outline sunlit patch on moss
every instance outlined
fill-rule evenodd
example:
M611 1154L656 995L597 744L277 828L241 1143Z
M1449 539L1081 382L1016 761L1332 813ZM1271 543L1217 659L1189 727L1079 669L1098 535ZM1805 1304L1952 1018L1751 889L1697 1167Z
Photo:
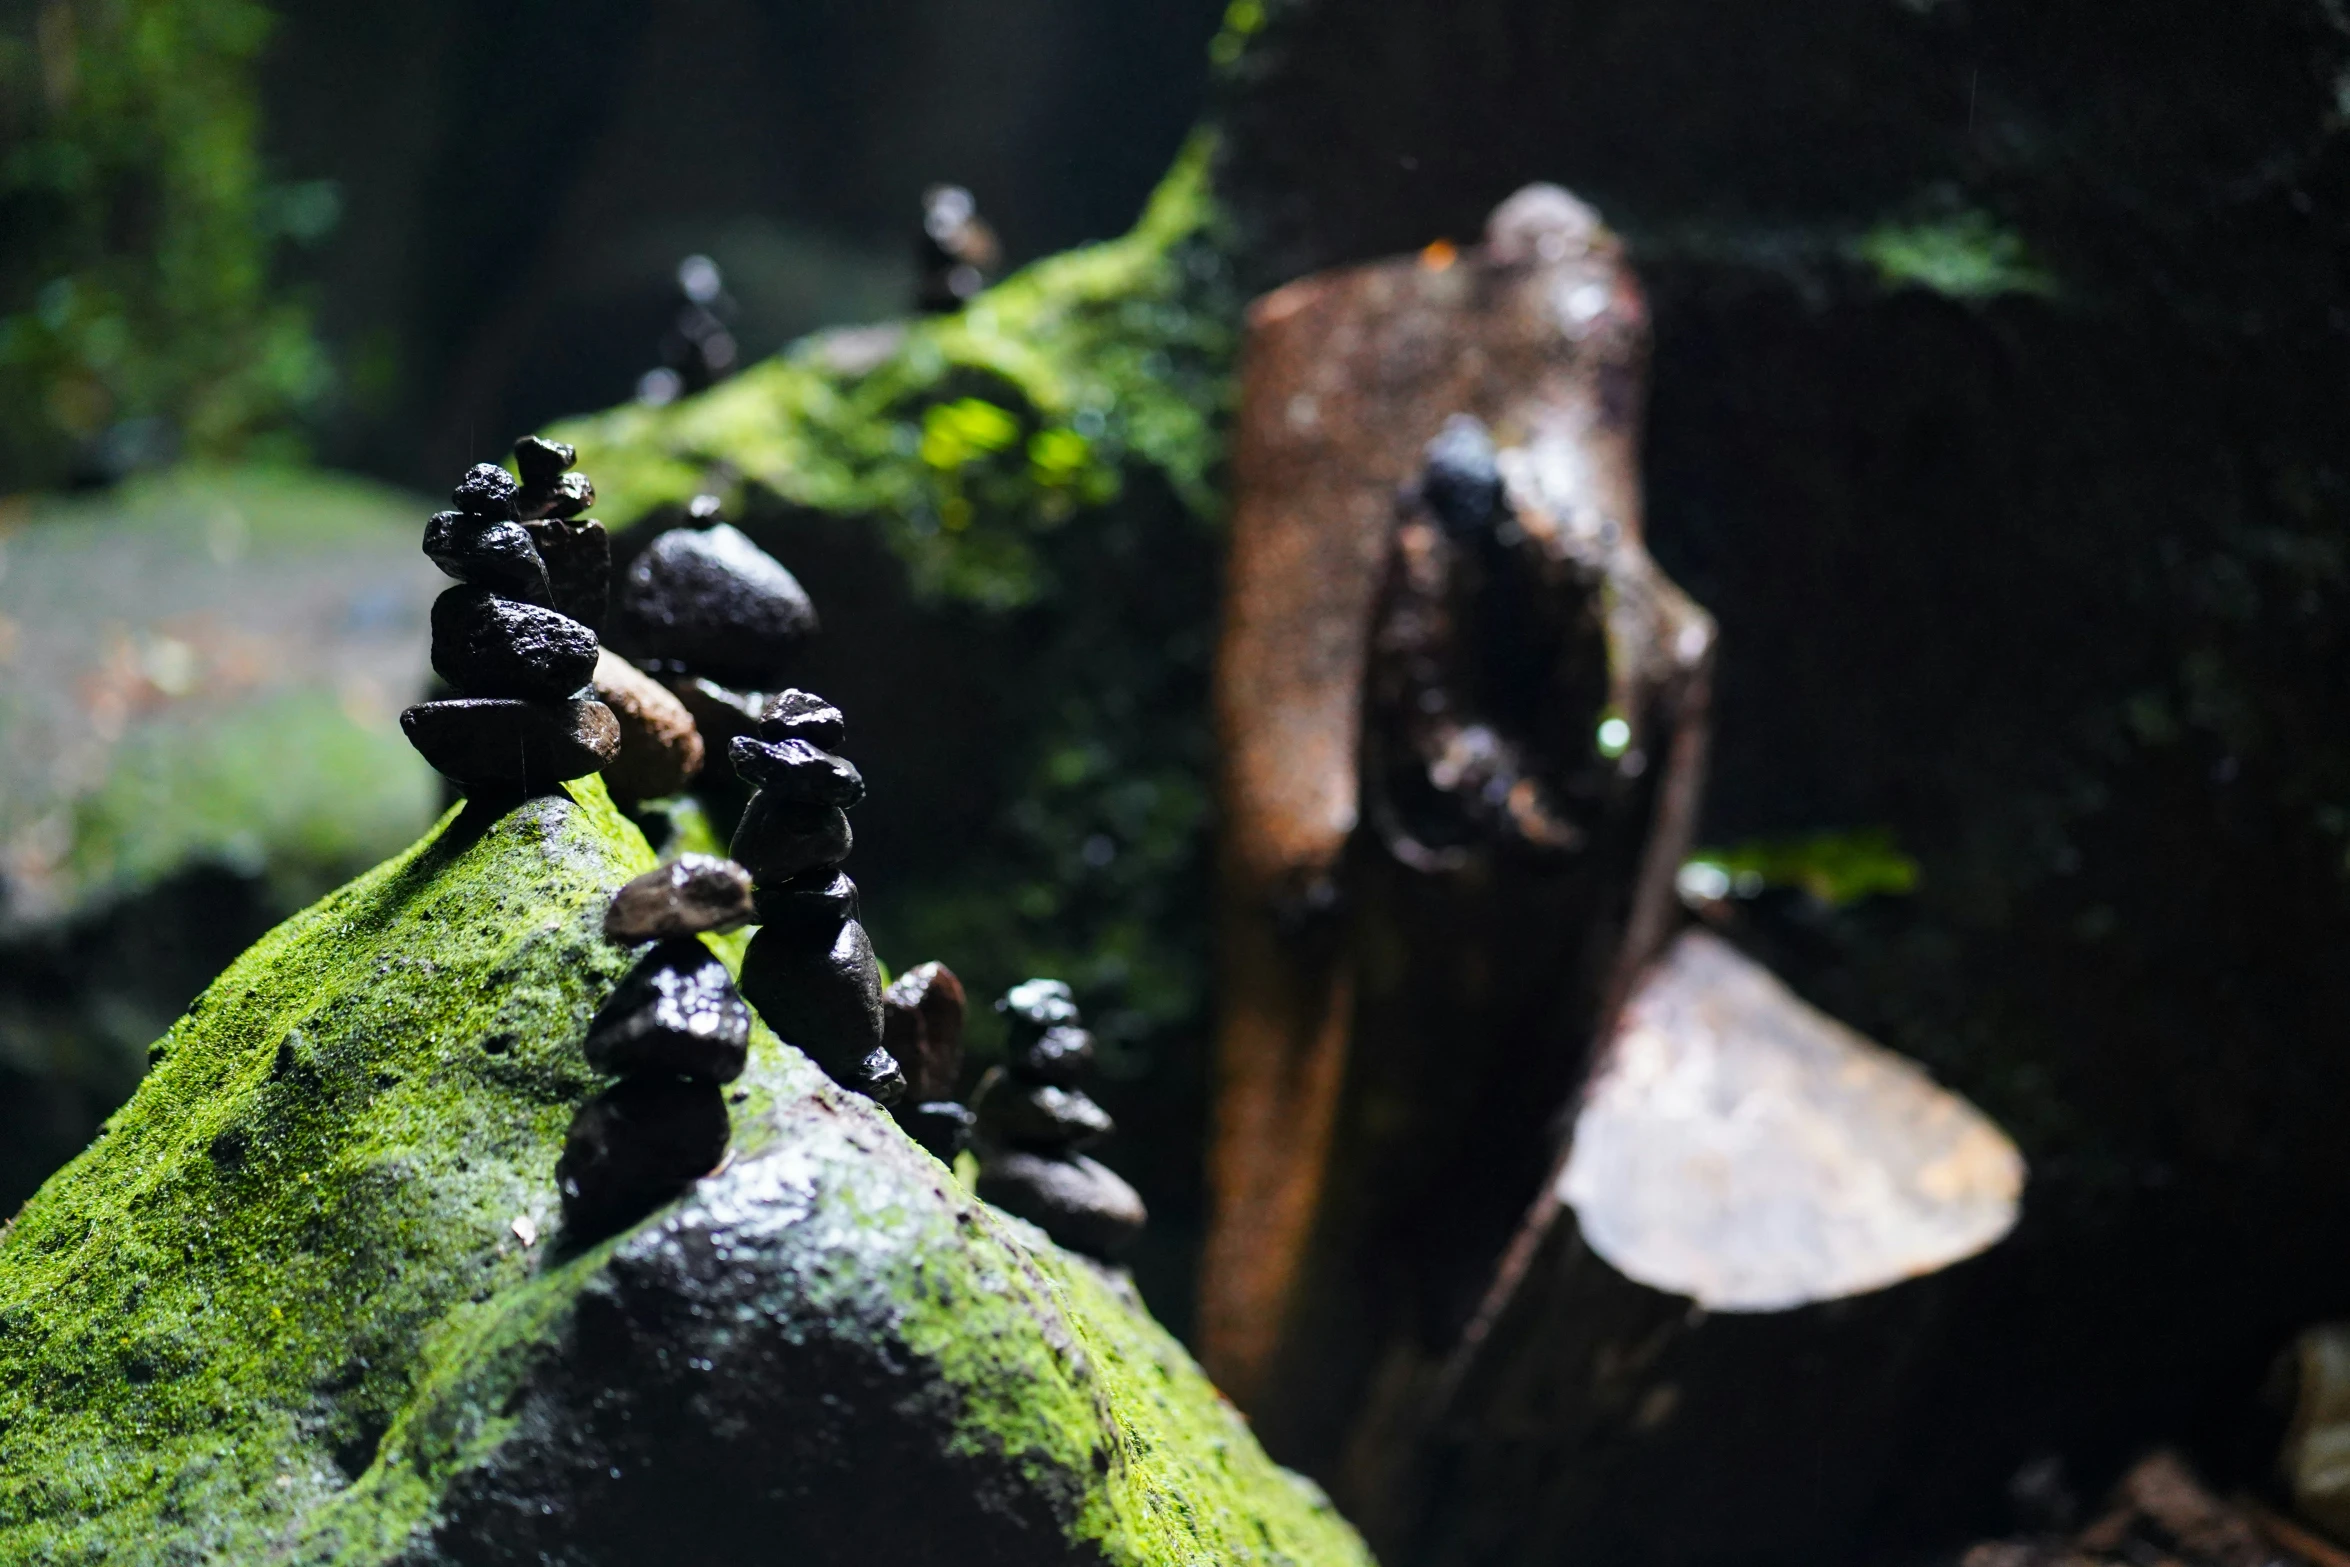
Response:
M2057 291L2054 279L2031 256L2023 238L1983 212L1971 211L1932 222L1884 222L1856 242L1854 250L1886 287L1918 287L1953 299L1976 300L2008 295L2049 295Z

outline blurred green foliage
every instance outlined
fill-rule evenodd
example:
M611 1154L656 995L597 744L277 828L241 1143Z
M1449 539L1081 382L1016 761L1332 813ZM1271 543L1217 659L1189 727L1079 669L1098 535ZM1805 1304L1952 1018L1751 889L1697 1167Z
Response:
M1918 863L1901 851L1890 829L1876 827L1756 840L1723 849L1700 850L1688 863L1718 871L1725 885L1742 896L1766 888L1796 888L1830 907L1840 908L1875 895L1907 895L1917 888Z
M0 10L0 490L49 486L70 478L106 478L177 454L227 456L282 435L287 417L321 393L328 373L303 307L270 292L271 261L281 242L319 239L337 218L336 189L324 183L275 188L264 181L256 150L255 59L270 29L270 11L251 0L41 0Z

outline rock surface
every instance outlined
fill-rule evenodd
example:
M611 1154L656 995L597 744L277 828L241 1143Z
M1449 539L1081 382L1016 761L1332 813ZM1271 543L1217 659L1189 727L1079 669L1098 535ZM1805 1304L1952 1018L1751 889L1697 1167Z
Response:
M641 1226L575 1253L557 1255L552 1165L575 1108L595 1086L573 1043L627 956L600 938L604 899L652 857L593 780L495 816L478 806L270 936L223 976L159 1048L159 1066L103 1139L34 1198L0 1244L0 1559L82 1562L221 1560L432 1564L550 1558L583 1566L663 1559L686 1533L711 1555L765 1560L783 1538L802 1562L1367 1564L1361 1544L1314 1490L1275 1468L1173 1340L1086 1266L969 1198L877 1112L761 1031L735 1108L736 1158Z
M606 783L616 798L626 804L676 794L701 773L705 758L705 744L693 716L675 694L608 649L601 650L592 682L596 696L612 709L619 726L619 755L605 768Z
M756 914L748 875L737 863L709 855L688 852L625 884L615 895L605 914L605 938L623 946L672 937L730 930L752 922Z
M804 589L786 568L731 525L718 523L706 528L678 528L662 534L631 564L616 592L610 634L613 644L639 664L658 661L726 682L757 686L776 678L817 625L817 615Z
M701 942L689 935L673 937L653 947L614 991L592 1021L581 1049L592 1067L608 1075L666 1074L717 1083L732 1082L744 1069L752 1019L724 964Z
M463 586L447 590L435 602L432 614L432 658L435 669L448 683L471 696L562 701L589 684L598 666L598 645L593 630L556 610L500 596L477 586Z
M489 782L526 789L541 788L598 772L618 754L621 733L611 710L591 697L553 705L497 698L463 698L420 704L401 713L401 726L413 744L439 772L461 785Z

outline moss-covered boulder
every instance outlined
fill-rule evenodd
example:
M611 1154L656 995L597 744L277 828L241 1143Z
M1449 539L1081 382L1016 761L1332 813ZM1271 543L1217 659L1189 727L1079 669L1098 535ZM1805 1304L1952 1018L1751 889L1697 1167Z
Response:
M572 1111L597 1085L576 1048L587 1019L627 962L598 932L605 897L653 856L593 781L506 811L455 812L421 843L280 927L229 969L157 1048L157 1067L92 1148L43 1188L0 1238L0 1561L650 1562L676 1550L807 1561L1354 1563L1368 1557L1313 1489L1276 1468L1186 1356L1115 1281L977 1202L879 1113L762 1030L731 1100L735 1149L723 1169L632 1230L582 1250L566 1246L551 1172Z

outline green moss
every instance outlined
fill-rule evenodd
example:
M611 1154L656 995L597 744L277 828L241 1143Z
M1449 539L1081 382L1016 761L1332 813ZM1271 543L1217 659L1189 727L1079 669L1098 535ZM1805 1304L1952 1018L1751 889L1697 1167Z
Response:
M1216 428L1234 336L1211 236L1218 221L1207 180L1209 142L1201 136L1181 155L1133 231L1114 241L1052 256L989 290L962 311L897 326L821 334L705 393L659 409L630 405L549 432L578 446L596 480L606 521L625 525L713 490L738 512L773 504L879 519L925 590L1000 609L1033 601L1045 584L1033 543L1080 512L1114 501L1137 466L1161 475L1198 515L1217 511L1212 472L1221 450Z
M453 812L425 841L276 930L223 975L157 1049L157 1068L96 1144L41 1191L0 1239L0 1559L68 1563L278 1559L378 1563L412 1552L448 1519L466 1477L508 1462L583 1300L612 1286L614 1260L661 1244L659 1222L565 1258L550 1255L558 1218L551 1169L573 1108L597 1086L575 1047L586 1020L628 960L598 939L604 896L653 855L593 781L496 817ZM869 1105L839 1091L762 1028L734 1102L735 1155L684 1207L712 1212L762 1180L792 1182L821 1220L767 1273L768 1319L916 1377L928 1394L843 1413L846 1419L911 1422L943 1451L1008 1468L1069 1535L1115 1563L1363 1563L1361 1545L1310 1488L1273 1466L1173 1339L1087 1267L978 1203Z
M595 1084L575 1048L579 1030L626 960L599 940L600 905L611 886L651 861L643 843L594 784L486 822L454 813L426 840L281 926L228 970L157 1047L155 1069L94 1145L26 1204L0 1250L0 1559L75 1562L250 1558L368 1465L376 1432L407 1402L429 1363L426 1346L528 1275L533 1258L512 1229L517 1217L553 1228L552 1162L572 1108Z
M1869 231L1855 244L1854 253L1889 287L1917 287L1955 299L1974 300L2017 294L2044 295L2055 292L2054 279L2031 258L2023 238L1985 213L1970 211L1934 222L1886 222Z

